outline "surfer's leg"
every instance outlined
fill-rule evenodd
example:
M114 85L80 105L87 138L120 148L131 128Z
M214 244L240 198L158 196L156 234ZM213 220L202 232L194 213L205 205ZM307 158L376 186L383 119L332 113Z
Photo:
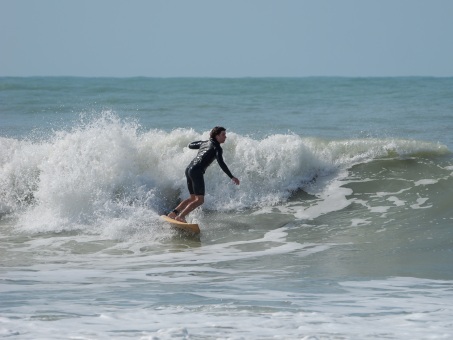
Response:
M183 201L171 212L167 215L169 217L175 219L177 215L181 212L191 203L196 200L196 195L192 194L191 193L190 197Z
M188 190L190 194L190 197L183 201L171 212L167 215L169 217L175 219L179 214L181 212L191 203L196 200L194 189L194 185L193 181L191 177L191 172L192 168L188 167L187 167L185 171L185 175L186 177Z
M194 199L189 202L184 209L181 210L178 216L175 217L175 219L182 222L186 222L185 217L186 216L191 212L204 203L204 195L195 195L191 195L191 199L193 197Z
M177 209L174 209L174 210L167 214L167 216L173 219L177 216L177 211L178 213Z
M195 209L200 206L204 203L205 186L202 169L188 167L185 172L187 180L188 189L191 196L186 200L180 203L176 209L179 214L175 214L174 220L175 219L182 222L186 222L185 217L186 216ZM174 218L169 215L170 218Z

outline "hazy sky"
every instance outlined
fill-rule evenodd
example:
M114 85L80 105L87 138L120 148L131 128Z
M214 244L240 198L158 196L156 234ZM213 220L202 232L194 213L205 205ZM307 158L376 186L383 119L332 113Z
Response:
M68 75L81 76L223 77L300 76L453 76L453 0L128 0L0 0L0 76Z

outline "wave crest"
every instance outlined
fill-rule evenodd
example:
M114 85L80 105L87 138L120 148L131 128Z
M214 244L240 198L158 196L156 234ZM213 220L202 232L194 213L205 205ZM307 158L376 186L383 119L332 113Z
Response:
M104 112L101 116L79 125L68 131L59 131L46 140L22 141L0 137L0 185L0 208L2 214L15 214L20 220L20 225L37 228L41 231L55 231L86 227L100 226L120 220L126 225L140 221L156 220L158 215L175 204L178 199L188 195L185 182L184 169L195 155L195 151L188 149L187 144L195 140L208 138L208 132L198 133L191 129L179 129L169 132L159 130L141 131L139 124L123 121L111 112ZM259 140L229 132L227 141L223 146L225 160L233 174L242 181L240 187L234 186L226 175L215 164L209 168L205 176L207 191L205 208L216 210L223 210L270 206L286 201L294 191L309 187L319 177L336 173L358 163L381 157L403 157L422 153L436 155L449 152L445 146L417 141L368 139L360 140L328 141L291 134L272 135Z

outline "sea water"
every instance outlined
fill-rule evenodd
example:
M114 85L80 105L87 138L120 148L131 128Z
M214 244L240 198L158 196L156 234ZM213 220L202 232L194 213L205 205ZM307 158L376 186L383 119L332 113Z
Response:
M246 78L242 79L64 78L0 78L0 337L15 339L446 339L453 338L453 136L453 78ZM225 162L242 183L236 187L215 163L205 173L207 192L204 205L187 218L200 225L201 235L191 236L172 229L158 218L188 195L183 171L197 152L186 148L191 141L207 139L211 128L218 125L227 127L227 140L223 145Z

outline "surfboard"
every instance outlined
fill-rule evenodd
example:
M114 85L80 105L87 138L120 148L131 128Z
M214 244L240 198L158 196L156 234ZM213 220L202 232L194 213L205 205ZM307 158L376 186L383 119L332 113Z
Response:
M181 222L171 218L165 215L161 215L161 217L164 221L168 222L173 226L183 230L186 231L196 234L200 233L200 230L198 224L193 224Z

